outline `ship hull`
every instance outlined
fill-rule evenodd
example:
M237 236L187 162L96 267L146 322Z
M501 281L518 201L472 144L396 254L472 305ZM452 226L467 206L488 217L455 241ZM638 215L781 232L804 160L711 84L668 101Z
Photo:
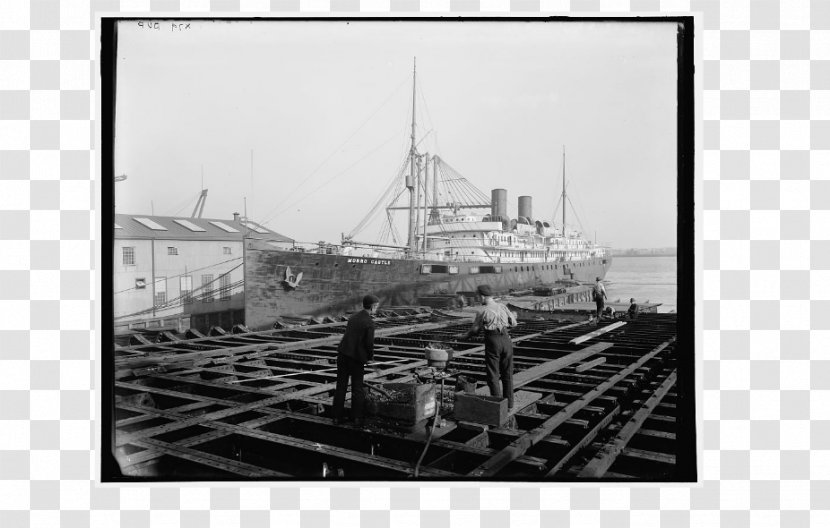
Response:
M379 298L382 306L398 306L417 305L419 297L475 291L478 285L489 284L496 294L552 284L558 280L592 281L597 277L604 277L612 262L611 255L581 261L509 263L458 262L375 258L288 251L274 248L264 241L250 239L245 242L244 262L245 272L245 325L254 330L270 328L278 317L337 315L358 308L364 295L370 292ZM302 278L293 286L284 279L288 267L295 276L302 272ZM430 264L438 271L425 274L422 266ZM457 273L441 272L448 266L457 267Z

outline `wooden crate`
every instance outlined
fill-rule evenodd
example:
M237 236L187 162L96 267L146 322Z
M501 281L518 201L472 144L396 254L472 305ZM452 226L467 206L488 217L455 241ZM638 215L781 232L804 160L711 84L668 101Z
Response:
M392 394L392 398L384 398L370 392L374 410L378 416L395 419L408 424L414 424L434 415L436 408L436 394L435 385L431 383L424 384L406 383L387 383L382 385L382 389Z
M456 420L496 426L499 426L507 420L508 412L507 398L469 394L459 391L456 395L454 413Z

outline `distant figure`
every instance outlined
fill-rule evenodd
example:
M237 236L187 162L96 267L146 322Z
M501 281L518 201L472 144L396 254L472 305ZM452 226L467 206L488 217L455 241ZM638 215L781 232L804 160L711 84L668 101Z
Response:
M604 309L605 301L607 298L607 294L603 284L602 283L600 277L596 277L596 281L593 290L593 297L596 304L596 318L598 323L601 317L602 313Z
M634 298L630 298L630 305L627 311L627 312L629 319L633 320L637 318L638 310L638 306L636 303Z
M478 313L470 331L457 337L464 339L483 331L485 338L485 365L487 373L489 390L491 395L497 397L506 397L508 401L508 408L512 409L514 404L513 385L513 344L507 329L517 325L516 315L505 306L496 302L493 298L492 290L489 285L480 285L477 289L484 309Z
M365 364L373 359L374 331L375 327L372 315L376 313L379 303L379 299L373 295L366 295L362 300L363 309L350 317L347 324L344 336L338 346L336 387L333 404L333 415L334 423L338 425L344 422L345 397L350 378L352 384L351 417L360 428L365 424L363 415L365 398L363 382Z

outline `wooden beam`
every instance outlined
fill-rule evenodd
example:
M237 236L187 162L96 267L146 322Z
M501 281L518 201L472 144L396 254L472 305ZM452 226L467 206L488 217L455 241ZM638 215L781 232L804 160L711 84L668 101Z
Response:
M133 369L144 368L161 363L165 364L169 368L177 364L198 361L204 361L225 356L234 356L238 359L253 359L276 352L283 352L339 343L342 338L342 334L337 334L317 338L286 342L273 341L254 344L231 346L217 350L205 351L182 352L181 349L172 348L170 343L166 344L171 353L146 356L116 359L116 377L131 374ZM378 329L375 334L376 338L391 336L400 333L415 331L424 331L446 327L451 322L428 322L411 325L404 325ZM203 339L214 345L217 341L226 341L232 345L232 341L247 334L233 334L226 337L209 337ZM280 337L276 333L294 330L285 329L251 333L254 335L261 335L265 337ZM184 345L190 345L199 344L200 339L194 339L178 343ZM341 326L346 323L333 323L328 326ZM134 352L141 352L139 348Z
M574 344L580 344L583 342L594 338L623 326L627 323L623 321L619 321L597 329L587 334L580 336L569 341L569 343Z
M601 364L605 363L606 359L605 357L600 357L593 360L576 366L575 369L576 372L581 373L592 368Z
M600 421L581 439L562 457L553 465L545 476L546 479L554 478L557 473L581 450L593 441L596 436L620 413L620 408L618 405Z
M479 478L493 476L515 458L524 454L527 450L549 434L565 421L570 418L596 398L604 393L649 360L656 356L677 339L673 337L657 347L623 370L570 404L565 408L536 428L522 435L492 458L471 472L469 476Z
M630 448L625 448L621 454L621 456L625 456L657 463L671 465L676 465L676 457L672 454L661 453L657 452Z
M543 363L534 367L519 372L514 375L513 383L515 389L526 385L583 360L592 355L603 351L614 346L610 343L604 342L600 342L557 359ZM476 394L485 395L489 394L489 387L482 387L476 390Z
M601 478L627 446L630 441L663 398L674 385L677 379L676 370L672 372L661 385L648 399L644 404L630 419L615 438L603 446L594 457L579 473L579 478Z

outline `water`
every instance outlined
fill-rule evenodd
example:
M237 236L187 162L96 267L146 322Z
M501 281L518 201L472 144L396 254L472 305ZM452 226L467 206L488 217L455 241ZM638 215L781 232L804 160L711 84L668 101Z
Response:
M626 303L633 296L639 304L647 301L663 304L658 308L658 312L668 312L676 309L677 283L676 257L664 257L614 257L612 264L605 278L605 283L608 299L612 301L619 300Z

